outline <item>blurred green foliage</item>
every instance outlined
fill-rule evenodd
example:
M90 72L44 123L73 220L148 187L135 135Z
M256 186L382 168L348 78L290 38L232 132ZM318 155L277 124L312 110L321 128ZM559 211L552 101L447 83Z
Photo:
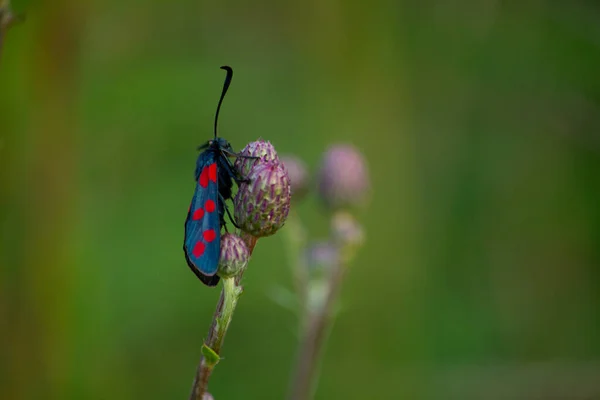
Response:
M220 131L237 149L260 136L272 141L280 153L295 153L315 168L326 145L350 141L365 152L373 179L372 202L361 215L368 239L349 273L341 295L343 310L336 322L324 357L317 399L578 399L600 397L600 313L600 6L594 1L527 0L523 2L416 0L360 2L192 1L14 1L13 10L27 13L27 22L12 27L3 40L0 74L0 399L186 399L219 292L203 286L187 268L182 252L183 223L192 192L196 146L211 137L212 120L223 77L220 64L232 65L236 74L221 114ZM209 386L216 399L283 398L295 352L295 317L269 300L268 293L275 285L292 285L280 236L260 240L244 280L245 291L223 348L223 358ZM328 229L316 200L309 199L296 207L316 238Z

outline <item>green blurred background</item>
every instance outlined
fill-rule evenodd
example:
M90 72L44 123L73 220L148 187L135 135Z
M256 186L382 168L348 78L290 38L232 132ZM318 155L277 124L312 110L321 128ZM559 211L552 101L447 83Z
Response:
M350 142L362 150L369 163L373 189L370 206L360 213L368 238L346 279L341 295L342 310L326 348L316 399L600 399L600 4L596 1L370 1L183 1L98 0L12 1L13 10L27 14L27 20L6 33L0 64L0 399L186 399L218 296L218 289L205 288L188 269L181 250L184 220L193 189L196 146L210 138L214 111L225 73L217 68L225 63L234 67L234 80L221 113L220 133L237 148L261 136L271 141L281 153L295 153L316 170L323 151L334 142ZM281 234L260 241L244 281L245 290L209 388L217 399L276 399L284 397L295 352L296 318L271 300L268 293L276 286L292 287ZM327 223L314 197L295 206L316 239L327 234Z

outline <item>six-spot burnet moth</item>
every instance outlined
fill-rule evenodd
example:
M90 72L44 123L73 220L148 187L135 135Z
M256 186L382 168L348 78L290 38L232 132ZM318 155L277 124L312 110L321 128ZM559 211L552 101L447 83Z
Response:
M217 108L214 123L214 138L197 149L204 150L197 158L195 174L196 186L185 223L185 232L183 248L188 266L205 285L216 286L219 281L217 274L220 251L221 228L225 226L225 212L235 226L236 224L224 201L232 198L232 180L238 184L245 181L235 169L228 157L238 157L227 140L217 137L217 125L220 108L225 95L232 80L233 72L230 66L221 66L227 73Z

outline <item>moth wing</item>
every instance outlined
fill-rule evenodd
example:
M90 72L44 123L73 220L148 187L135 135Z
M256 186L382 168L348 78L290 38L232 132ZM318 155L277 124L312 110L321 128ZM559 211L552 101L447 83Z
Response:
M188 265L203 283L209 286L215 286L220 278L216 275L220 251L220 219L218 209L218 186L216 157L213 152L207 151L199 155L196 172L196 187L185 223L184 252Z

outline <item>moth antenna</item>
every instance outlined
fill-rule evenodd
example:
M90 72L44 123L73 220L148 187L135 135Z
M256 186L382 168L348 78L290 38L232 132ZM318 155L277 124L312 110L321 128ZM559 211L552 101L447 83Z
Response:
M233 75L233 71L231 67L227 66L221 66L220 68L226 71L227 73L224 83L223 88L217 108L215 117L214 126L214 139L217 140L217 125L220 108L223 100L231 82Z

